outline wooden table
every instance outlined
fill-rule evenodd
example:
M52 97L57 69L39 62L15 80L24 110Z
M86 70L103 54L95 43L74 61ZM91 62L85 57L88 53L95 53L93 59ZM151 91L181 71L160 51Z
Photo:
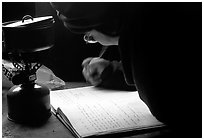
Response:
M53 115L51 115L51 116L46 123L40 126L28 126L21 124L15 123L7 119L7 107L6 94L8 90L9 89L2 89L2 137L5 138L72 138L74 137L64 125ZM167 129L161 129L159 130L150 130L141 133L135 132L120 134L111 135L105 136L103 137L170 137L171 132ZM67 82L65 88L71 88L87 86L89 85L87 83L73 82Z

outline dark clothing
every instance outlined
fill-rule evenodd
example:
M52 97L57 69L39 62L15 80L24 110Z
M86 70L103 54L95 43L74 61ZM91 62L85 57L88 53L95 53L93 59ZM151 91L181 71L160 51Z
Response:
M185 136L191 135L193 136L201 137L202 123L202 84L201 80L202 44L202 3L135 3L133 4L127 4L126 12L123 20L126 21L120 34L119 45L126 81L131 84L135 84L141 98L148 106L155 117L159 120L167 124L174 129L176 128L180 134L184 131Z
M120 15L118 12L121 10L121 4L117 3L117 4L110 2L55 2L50 4L57 10L62 14L67 17L67 19L66 23L68 24L68 28L71 32L78 33L84 33L93 29L93 28L96 29L101 30L105 33L111 34L112 35L116 35L117 33L111 31L117 31L118 25L118 23L116 23L117 20Z
M202 3L171 3L167 2L161 3L156 2L154 3L138 3L114 3L119 6L115 9L111 10L115 12L108 11L98 12L100 16L105 15L106 18L113 12L118 18L118 22L120 29L117 31L120 37L119 42L119 49L123 65L125 78L127 83L135 85L139 93L140 97L148 106L153 115L159 120L167 124L174 130L179 133L181 137L202 137L202 93L201 88L202 84L201 80L202 60ZM91 23L94 29L96 24ZM98 5L99 11L104 9L99 7ZM77 29L84 29L82 24L82 27ZM105 18L101 18L103 22ZM72 25L70 27L77 27Z

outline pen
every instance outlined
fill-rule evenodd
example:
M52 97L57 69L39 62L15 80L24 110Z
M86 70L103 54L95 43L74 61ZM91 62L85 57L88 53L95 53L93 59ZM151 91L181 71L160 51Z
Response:
M89 34L85 34L84 37L84 41L87 43L97 43L97 41ZM103 46L100 52L99 57L100 59L102 57L105 52L107 48L107 46Z
M99 54L99 58L101 58L106 51L108 47L107 46L103 46Z

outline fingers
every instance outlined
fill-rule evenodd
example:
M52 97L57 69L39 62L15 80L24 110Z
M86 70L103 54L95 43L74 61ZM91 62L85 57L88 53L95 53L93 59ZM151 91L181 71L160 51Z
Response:
M91 61L93 58L94 57L88 57L90 58L85 58L87 59L83 60L82 65L83 67L88 65Z
M82 72L84 77L86 80L87 81L91 83L91 84L95 86L101 83L102 79L101 81L100 75L97 70L98 69L92 69L88 66L86 67L84 67Z
M88 65L95 65L96 63L96 65L102 61L103 61L105 60L97 57L92 58L94 57L88 57L90 58L86 58L82 63L82 67L87 67ZM93 67L94 66L92 66L92 67Z
M96 78L98 79L94 78L96 79L92 78L88 80L90 81L89 82L94 86L98 86L102 81L100 78Z
M88 65L82 69L84 70L82 71L85 78L88 79L89 77L96 78L94 77L99 77L100 74L97 68L98 67L92 67Z
M82 73L83 75L86 80L87 82L88 80L88 74L86 68L83 68Z
M82 63L83 68L82 73L85 79L93 85L97 85L101 83L102 82L101 75L105 68L109 65L110 61L107 61L107 60L96 57L94 58L89 58L85 59Z

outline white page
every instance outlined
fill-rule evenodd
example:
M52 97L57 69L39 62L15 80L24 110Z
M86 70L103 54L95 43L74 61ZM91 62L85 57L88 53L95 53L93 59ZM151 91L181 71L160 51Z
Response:
M146 127L158 125L162 125L162 123L156 120L150 112L148 108L142 101L139 96L137 91L132 92L124 91L104 90L100 90L96 88L92 87L85 87L81 88L70 89L55 91L51 91L51 103L54 108L60 107L63 112L67 117L73 126L79 134L83 137L96 134L95 135L108 132L114 132L118 130L138 129Z

